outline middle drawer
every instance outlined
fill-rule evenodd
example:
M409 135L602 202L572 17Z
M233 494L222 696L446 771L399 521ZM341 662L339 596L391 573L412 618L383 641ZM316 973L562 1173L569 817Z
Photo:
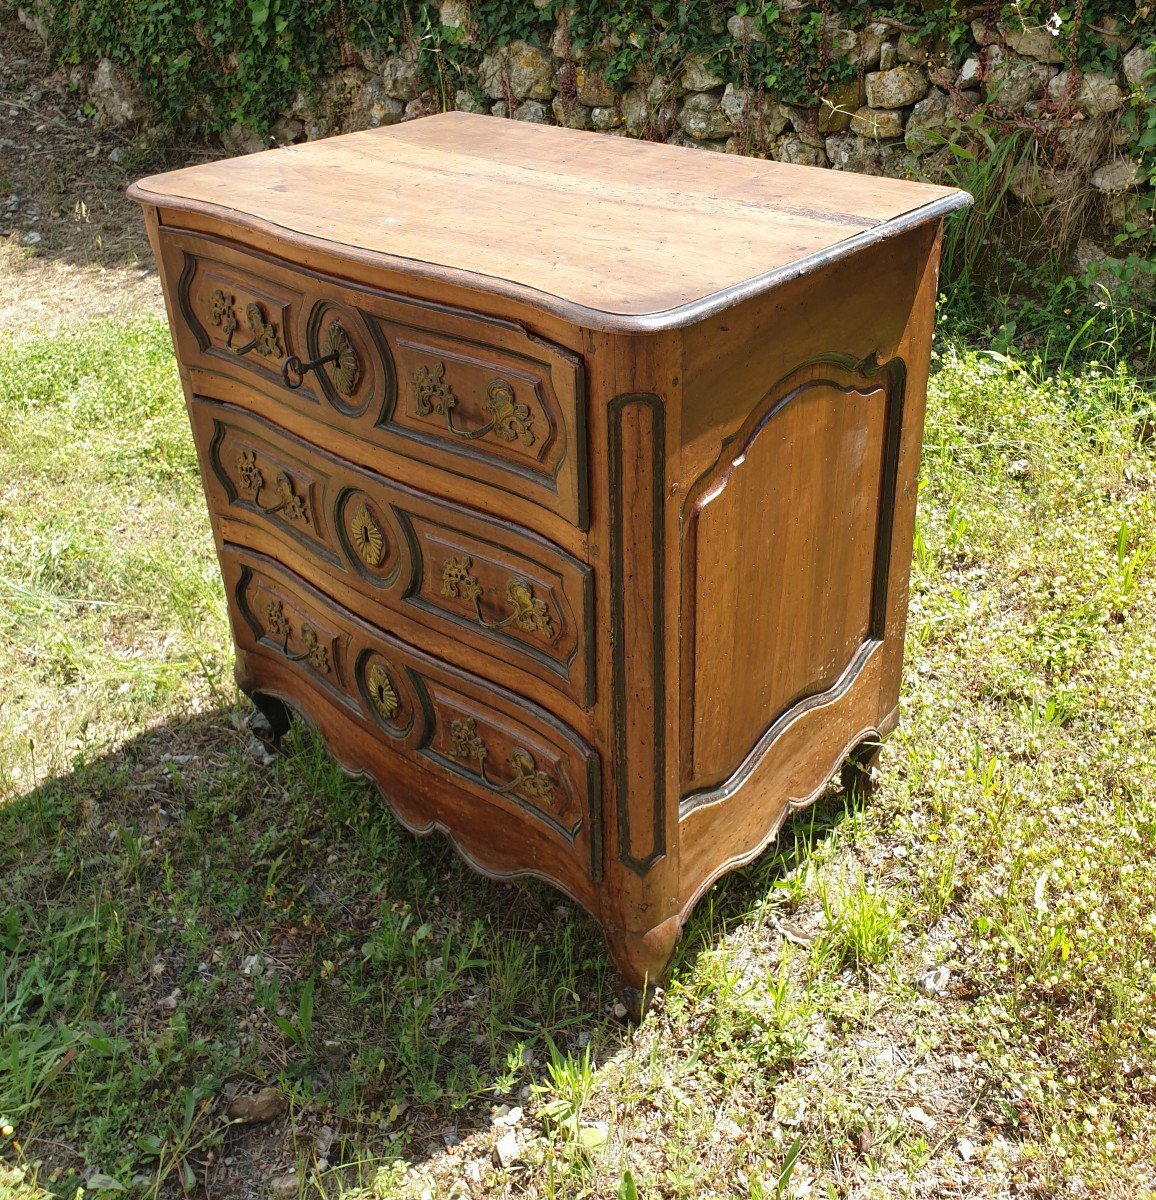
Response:
M592 569L542 537L419 492L371 471L354 466L240 408L197 395L189 405L210 507L217 518L251 528L256 549L271 539L287 552L292 566L322 590L386 628L399 626L381 615L383 609L544 680L588 710L593 704Z

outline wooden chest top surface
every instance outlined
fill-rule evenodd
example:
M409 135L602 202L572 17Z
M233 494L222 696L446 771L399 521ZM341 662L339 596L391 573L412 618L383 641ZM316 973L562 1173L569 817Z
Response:
M568 319L598 327L640 331L685 325L868 244L967 204L967 194L950 188L758 160L460 113L447 113L385 129L370 130L169 172L141 180L129 193L142 203L215 215L243 227L275 233L292 243L346 249L353 257L535 302Z

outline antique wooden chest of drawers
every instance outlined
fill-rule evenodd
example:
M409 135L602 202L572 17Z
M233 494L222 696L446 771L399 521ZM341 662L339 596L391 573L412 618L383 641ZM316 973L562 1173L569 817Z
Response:
M536 875L558 886L598 918L622 975L633 985L663 974L687 912L714 878L760 853L791 809L814 799L853 751L895 724L942 217L968 200L962 192L449 113L406 124L167 173L136 184L158 261L229 600L240 684L280 731L290 704L318 728L341 765L369 775L409 829L443 831L476 869L496 877Z

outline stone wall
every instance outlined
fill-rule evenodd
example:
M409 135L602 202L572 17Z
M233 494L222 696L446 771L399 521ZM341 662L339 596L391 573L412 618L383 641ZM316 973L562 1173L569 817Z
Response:
M969 24L965 57L917 37L895 21L878 21L860 29L828 29L829 52L845 61L850 76L809 107L785 104L761 90L725 82L714 61L703 56L684 60L666 76L637 73L613 87L585 50L571 46L567 9L561 11L549 46L515 42L481 58L473 77L459 79L452 89L432 87L416 48L375 60L368 56L302 92L272 123L268 137L245 125L234 125L222 140L235 154L356 129L397 123L449 107L523 121L547 123L835 169L917 178L946 179L952 154L947 145L983 127L1026 130L1038 151L1035 162L1023 164L1009 185L1019 203L1036 209L1094 199L1106 236L1113 230L1150 223L1151 209L1141 204L1141 194L1152 185L1122 116L1127 108L1152 104L1152 48L1136 42L1123 21L1102 21L1095 35L1113 49L1117 66L1111 75L1064 68L1068 42L1045 26ZM142 109L130 83L106 59L97 65L92 96L109 122L139 121ZM470 10L465 0L441 0L442 24L470 37ZM734 14L726 24L730 44L740 46L761 35L751 18ZM780 20L790 20L808 7L799 0L783 0Z

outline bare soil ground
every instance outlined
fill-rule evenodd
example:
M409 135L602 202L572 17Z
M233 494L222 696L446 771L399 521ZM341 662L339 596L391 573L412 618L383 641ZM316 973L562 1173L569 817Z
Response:
M169 165L221 153L205 146L178 146L138 132L102 128L98 118L87 112L84 91L68 67L55 69L39 36L20 25L14 9L0 3L0 334L49 332L96 318L115 318L163 311L160 286L139 212L123 191L136 178Z

